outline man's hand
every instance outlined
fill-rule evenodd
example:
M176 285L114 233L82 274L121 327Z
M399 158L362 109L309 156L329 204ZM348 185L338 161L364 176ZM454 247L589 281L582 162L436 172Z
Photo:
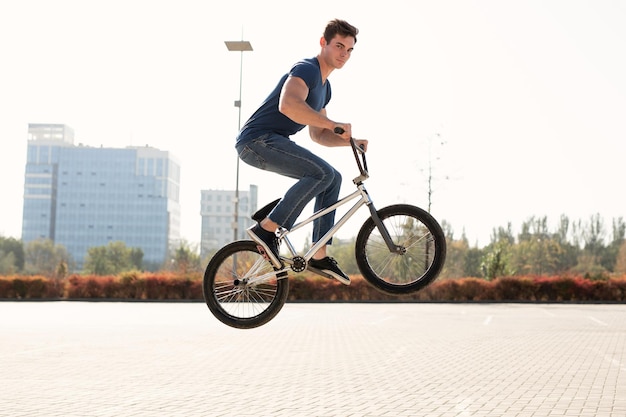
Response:
M364 139L354 139L355 142L358 148L359 147L365 151L366 153L368 145L368 140Z
M346 134L346 129L343 127L346 126L350 129L351 132L351 125L349 124L338 124L334 129L334 133L339 136L343 139L345 139L344 135ZM367 151L368 141L369 140L363 139L355 139L353 138L355 142L355 144L365 152ZM348 141L352 135L350 133L350 137L347 138Z
M341 137L343 139L347 141L349 141L352 136L351 131L351 124L349 123L337 123L334 128L334 133Z

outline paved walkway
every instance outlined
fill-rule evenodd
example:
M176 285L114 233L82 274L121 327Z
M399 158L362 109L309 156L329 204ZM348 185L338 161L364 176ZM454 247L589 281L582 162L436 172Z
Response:
M235 330L215 320L203 303L0 302L0 416L344 416L626 416L626 305L445 304L287 304L273 322L254 330Z

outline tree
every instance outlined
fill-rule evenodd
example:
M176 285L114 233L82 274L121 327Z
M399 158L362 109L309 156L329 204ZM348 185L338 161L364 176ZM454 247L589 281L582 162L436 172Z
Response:
M107 256L112 264L115 273L123 272L128 270L141 269L141 263L143 259L143 251L138 248L128 248L124 242L120 241L109 242L106 248L107 252Z
M92 247L88 249L88 253L85 260L84 269L85 272L97 275L108 275L112 274L114 270L113 265L107 255L107 248L104 246L100 246L98 247Z
M585 243L584 250L589 254L593 256L598 260L604 247L606 231L604 224L604 222L599 214L591 216L591 217L587 226L583 231L583 238Z
M144 254L142 249L138 248L132 248L131 247L129 256L130 258L130 263L135 269L140 270L142 269L143 265L143 258Z
M567 247L562 246L567 244L566 238L567 230L567 223L561 219L561 229L554 234L550 233L547 224L547 217L535 217L533 216L522 224L522 230L518 237L518 243L512 247L511 256L511 267L519 274L552 274L561 272L574 264L570 265L564 262Z
M626 241L624 241L621 245L619 249L614 270L615 273L620 274L626 274Z
M499 226L497 230L493 228L491 239L491 245L495 244L499 242L503 242L509 245L514 244L515 240L512 230L512 226L509 221L506 228L500 227Z
M520 274L554 274L562 271L560 261L564 253L558 242L548 237L544 238L538 237L524 240L512 248L512 256L511 263L515 271Z
M568 217L564 215L561 215L559 223L558 229L554 235L555 239L562 245L568 242L568 238L570 231L570 221Z
M618 254L621 247L625 240L626 230L626 224L621 216L617 219L613 219L612 236L612 240L602 253L600 260L600 264L609 271L613 271L615 270Z
M41 274L52 277L56 276L57 271L61 263L65 263L66 266L71 264L71 262L69 254L64 246L56 244L51 239L39 239L28 243L25 248L25 262L24 271L28 274Z
M588 223L583 225L579 221L578 227L584 246L578 256L578 262L574 269L575 272L582 273L589 275L595 276L604 274L607 270L600 262L605 248L605 236L606 232L603 220L599 214L592 215Z
M441 273L441 278L460 278L465 276L466 266L466 256L469 250L469 245L467 239L463 238L459 240L452 240L449 235L446 240L447 246L446 261L443 269Z
M118 274L122 272L141 269L143 257L143 251L138 248L128 248L124 242L120 241L111 242L106 246L93 247L88 249L84 267L84 272L99 275L107 275Z
M480 277L482 274L481 266L482 264L482 260L485 255L485 251L477 247L473 247L468 249L467 253L465 254L464 271L464 277Z
M202 269L200 256L198 253L197 248L192 248L190 244L187 241L183 240L176 249L174 249L170 255L172 269L184 274L190 272L200 272Z
M15 273L24 270L24 248L22 242L14 238L7 238L0 236L0 273L6 274L9 273Z
M490 251L485 254L482 261L481 266L483 276L488 280L492 280L500 276L512 275L514 271L511 271L509 259L510 255L510 245L504 240L493 245Z
M4 250L0 250L0 274L5 275L9 275L18 272L16 265L15 255L11 252L5 254Z

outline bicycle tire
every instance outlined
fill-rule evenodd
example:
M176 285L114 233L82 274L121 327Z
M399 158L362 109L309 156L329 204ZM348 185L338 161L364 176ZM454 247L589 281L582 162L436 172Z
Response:
M388 231L394 243L402 247L404 252L398 253L389 250L372 218L367 219L361 228L357 236L355 251L357 264L363 276L369 283L382 292L393 295L399 295L413 293L425 287L435 280L443 267L446 255L446 242L444 234L438 222L427 212L415 206L402 204L389 206L377 211L379 217Z
M206 268L203 281L203 292L205 301L212 314L223 323L229 326L240 329L251 329L265 324L276 316L286 302L289 290L289 283L285 271L280 279L271 264L261 256L254 241L241 240L233 242L220 249L212 258ZM268 275L268 279L258 283L247 282L262 275Z

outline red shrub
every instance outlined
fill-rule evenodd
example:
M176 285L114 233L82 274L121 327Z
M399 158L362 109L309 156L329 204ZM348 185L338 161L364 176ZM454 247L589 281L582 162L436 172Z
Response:
M15 298L13 292L13 279L10 277L0 277L0 298Z
M537 283L533 278L527 277L502 277L493 281L493 301L537 301Z
M435 283L430 286L434 285L433 292L434 297L432 301L467 301L464 296L462 292L462 288L458 280L443 280Z
M0 277L0 298L17 299L59 299L63 294L63 283L62 281L42 276L10 276L8 277Z
M159 273L155 274L147 274L145 277L145 299L164 300L202 299L202 281L196 277L190 276L179 276L172 273Z
M458 280L461 287L461 291L464 295L466 301L479 301L492 300L494 297L494 286L492 282L483 279L473 278L466 278Z
M591 280L578 276L530 276L504 277L491 281L474 278L439 280L416 293L403 296L388 295L380 292L359 275L353 276L351 286L345 286L334 280L307 273L290 276L289 301L429 301L442 302L493 301L596 302L626 302L626 276L604 280ZM87 299L100 298L104 299L189 300L202 300L202 278L199 273L182 275L169 272L153 273L142 273L134 271L115 276L93 276L73 275L61 280L38 276L18 276L0 277L0 298L9 299Z
M607 294L606 299L611 301L620 302L626 302L626 277L622 277L620 278L614 278L607 281L605 286L602 292ZM596 293L598 290L596 287ZM600 296L599 294L596 296Z
M116 277L112 276L83 276L74 274L68 277L67 280L66 292L67 298L74 299L78 299L111 298L116 298L118 285L118 281Z

